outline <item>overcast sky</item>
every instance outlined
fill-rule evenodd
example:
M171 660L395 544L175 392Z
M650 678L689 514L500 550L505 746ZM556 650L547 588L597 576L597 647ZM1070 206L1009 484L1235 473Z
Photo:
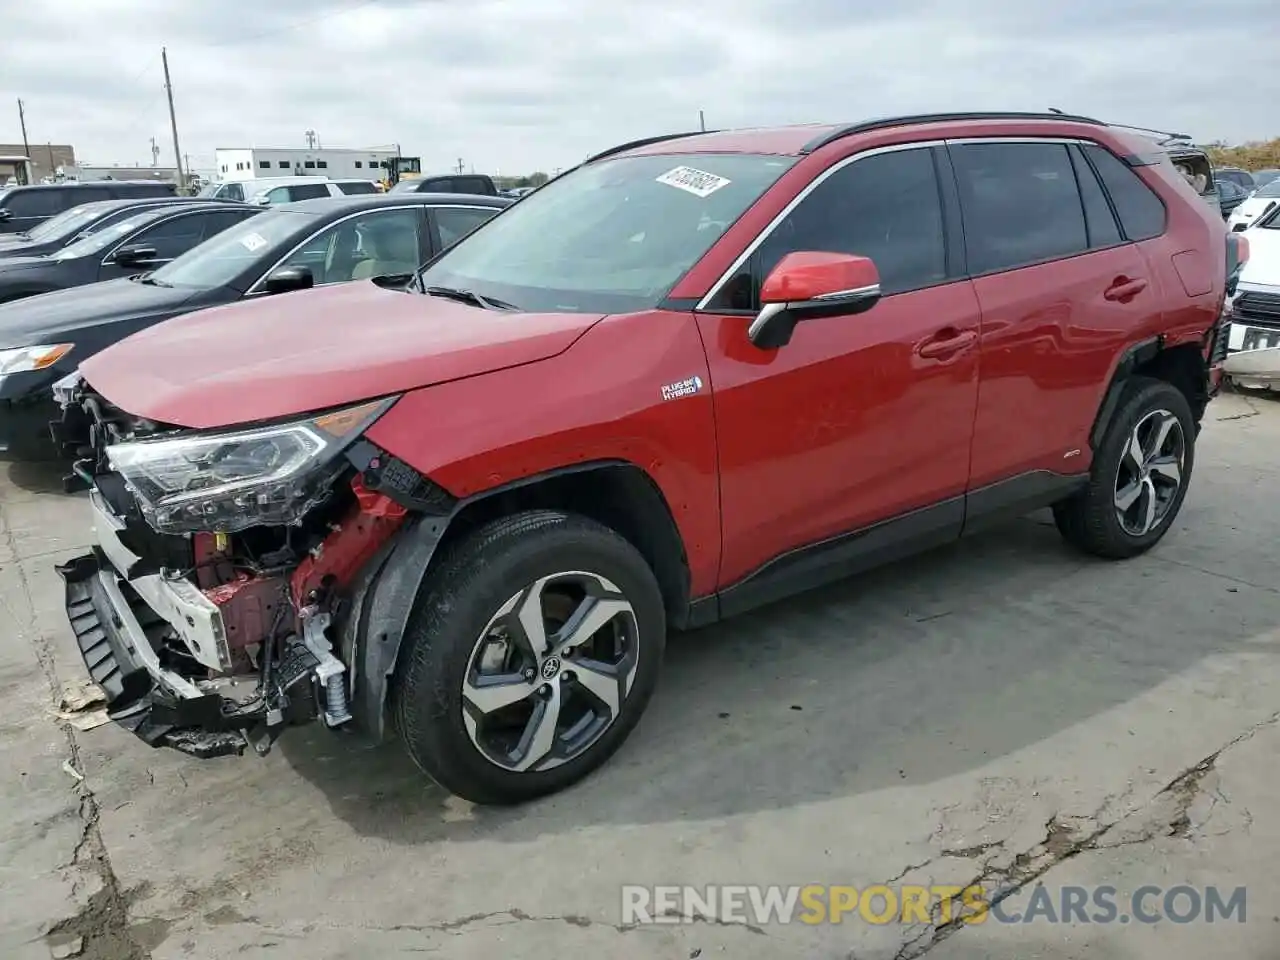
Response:
M196 170L211 168L216 146L305 146L304 131L314 129L325 147L398 143L429 172L442 171L461 159L478 171L515 173L569 166L593 150L654 133L697 128L699 108L711 127L850 120L889 113L954 109L1061 109L1188 133L1203 141L1280 136L1279 66L1280 4L1272 0L963 0L696 0L151 0L10 1L0 17L0 142L20 142L15 97L25 100L29 141L71 143L82 162L150 162L149 138L162 145L161 163L173 163L159 49L168 47L182 147Z

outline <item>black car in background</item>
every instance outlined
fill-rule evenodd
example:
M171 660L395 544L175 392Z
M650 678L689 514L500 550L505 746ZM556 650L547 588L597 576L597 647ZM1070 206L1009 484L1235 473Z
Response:
M53 253L75 241L113 225L141 211L161 207L198 202L192 198L176 197L96 201L71 208L44 221L27 233L15 233L0 235L0 258L14 256L43 256ZM213 203L226 203L226 201L199 201Z
M1215 181L1217 185L1220 208L1224 219L1229 217L1232 211L1248 198L1252 192L1252 188L1246 188L1233 179L1216 176Z
M512 203L506 198L459 195L410 194L334 197L269 207L228 205L253 217L224 231L158 270L0 305L0 449L15 457L41 458L65 452L52 446L48 425L60 415L51 393L53 383L75 370L81 361L131 334L175 316L208 307L325 284L389 277L396 283L408 283L419 266Z
M46 256L12 256L0 258L0 304L58 290L109 280L160 267L225 229L257 213L257 208L236 204L199 202L164 206L137 211L111 225L78 240Z
M1253 175L1240 167L1215 167L1214 175L1215 179L1220 185L1223 180L1229 181L1244 189L1247 194L1252 192L1257 186Z
M41 222L64 211L87 202L118 199L135 199L176 195L176 186L171 183L144 181L118 181L104 180L84 183L45 184L0 188L0 234L29 232Z
M427 176L411 179L402 179L391 187L390 193L447 193L492 196L496 197L500 195L495 183L489 175L473 174L452 174L439 176Z

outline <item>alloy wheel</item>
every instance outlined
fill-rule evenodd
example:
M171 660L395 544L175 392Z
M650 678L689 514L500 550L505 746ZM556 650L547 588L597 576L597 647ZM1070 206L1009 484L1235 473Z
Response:
M1133 428L1120 461L1114 493L1116 515L1122 529L1129 535L1135 537L1145 536L1158 526L1176 502L1182 485L1186 448L1186 442L1181 423L1175 414L1165 409L1157 409L1143 416Z
M463 721L474 745L490 762L513 772L543 771L564 763L586 752L616 720L635 680L639 653L638 630L634 609L617 586L597 573L567 571L543 577L510 597L489 621L472 649L463 683Z

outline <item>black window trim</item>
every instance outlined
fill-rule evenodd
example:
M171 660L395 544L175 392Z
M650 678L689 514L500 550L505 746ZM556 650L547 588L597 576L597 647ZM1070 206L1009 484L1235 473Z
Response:
M957 282L965 278L963 273L953 276L950 248L953 235L948 216L948 188L942 183L943 170L938 160L938 148L945 148L947 140L932 139L873 148L859 152L833 163L810 181L753 239L693 307L693 311L728 316L753 315L758 311L715 308L711 305L722 289L741 269L771 235L802 202L831 176L859 160L890 153L919 149L929 149L934 160L935 182L939 190L942 207L944 238L947 247L946 266L947 276L941 280L906 290L896 291L891 297ZM965 266L962 249L958 266ZM950 169L949 159L945 169Z

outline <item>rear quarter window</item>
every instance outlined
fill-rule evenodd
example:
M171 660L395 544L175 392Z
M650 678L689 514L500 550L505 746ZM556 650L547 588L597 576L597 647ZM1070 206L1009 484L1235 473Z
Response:
M1084 152L1100 178L1114 206L1127 240L1136 242L1163 235L1166 227L1167 212L1161 198L1149 187L1124 163L1107 149L1097 145L1086 145Z

